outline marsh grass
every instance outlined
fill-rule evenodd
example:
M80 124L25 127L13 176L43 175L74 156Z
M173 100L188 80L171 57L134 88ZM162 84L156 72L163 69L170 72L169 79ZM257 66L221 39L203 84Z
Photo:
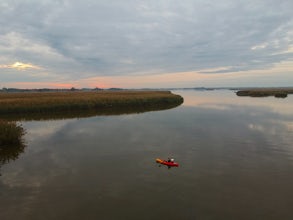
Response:
M126 109L137 108L142 110L151 108L153 110L156 108L161 109L165 106L174 106L179 105L183 102L183 98L168 91L110 91L88 92L77 91L73 92L54 92L8 93L0 93L0 116L7 116L13 114L39 114L48 113L52 114L86 111L113 111L113 109L126 108Z
M293 89L287 88L264 88L260 89L255 89L241 90L236 93L238 96L242 96L259 97L263 97L274 96L277 98L285 98L289 95L287 94L293 94Z
M17 159L21 153L23 153L26 146L23 140L24 130L21 125L15 122L11 122L0 120L0 177L1 175L1 166L12 161Z
M0 148L1 148L12 145L19 145L23 144L22 136L25 134L24 130L21 125L15 122L11 121L11 122L0 120Z

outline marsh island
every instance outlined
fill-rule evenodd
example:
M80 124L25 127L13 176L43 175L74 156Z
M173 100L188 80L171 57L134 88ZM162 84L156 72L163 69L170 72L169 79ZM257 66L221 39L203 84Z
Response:
M63 118L61 117L69 118L73 113L72 117L87 116L103 114L118 114L161 110L175 107L183 103L183 99L181 96L174 94L169 91L144 91L124 90L122 91L77 91L55 92L32 92L10 93L0 93L0 118L7 118L11 117L19 119L26 118L34 119L35 118L48 118L52 117Z
M239 96L244 96L257 97L261 97L274 96L277 98L285 98L289 95L287 94L293 94L293 88L257 88L255 89L250 89L240 90L235 93Z

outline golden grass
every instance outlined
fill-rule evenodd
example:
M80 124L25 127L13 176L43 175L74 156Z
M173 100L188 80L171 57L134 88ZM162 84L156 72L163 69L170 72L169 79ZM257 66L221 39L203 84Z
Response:
M16 93L0 93L0 115L4 116L8 114L43 113L80 111L85 110L93 110L108 109L109 111L114 108L125 107L138 107L142 108L155 107L161 108L164 104L168 105L173 104L179 105L183 102L183 98L168 91L92 91L88 92L82 91L75 91L73 92L38 92Z

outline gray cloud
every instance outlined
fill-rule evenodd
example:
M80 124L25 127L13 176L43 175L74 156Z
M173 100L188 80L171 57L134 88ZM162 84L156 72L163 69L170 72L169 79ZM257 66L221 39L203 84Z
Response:
M293 43L293 17L292 13L293 1L289 0L276 1L272 0L248 0L238 1L228 0L218 1L214 0L182 1L159 0L143 1L134 0L116 1L98 1L88 0L80 1L58 0L19 0L11 1L5 0L0 2L0 64L5 64L17 61L27 62L43 67L48 71L72 80L84 77L107 75L122 75L150 73L160 73L195 70L200 71L204 69L229 66L229 69L211 72L216 73L267 68L279 62L293 59L292 53L284 53Z

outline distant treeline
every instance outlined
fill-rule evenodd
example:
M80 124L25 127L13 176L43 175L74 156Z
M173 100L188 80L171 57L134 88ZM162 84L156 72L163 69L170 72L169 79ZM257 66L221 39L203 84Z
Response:
M0 89L0 92L60 92L77 91L104 91L102 90L109 91L116 91L125 90L121 88L114 88L104 89L96 87L97 88L82 88L80 89L73 87L69 89L64 89L66 88L60 89L43 88L37 89L25 89L11 88L7 88L3 87L5 88Z

